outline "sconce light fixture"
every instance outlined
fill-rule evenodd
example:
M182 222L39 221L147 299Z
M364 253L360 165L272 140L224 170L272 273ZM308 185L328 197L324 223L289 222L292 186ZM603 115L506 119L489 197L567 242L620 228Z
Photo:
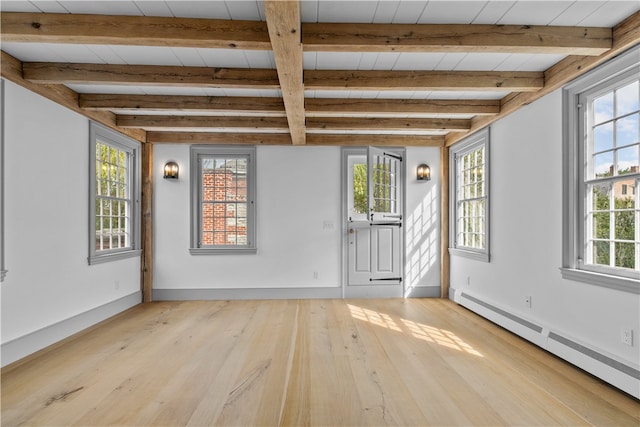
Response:
M177 163L172 161L170 161L165 164L164 169L164 176L162 176L166 179L178 179L179 171L179 167Z
M430 174L430 168L428 165L424 164L420 164L417 168L417 180L420 181L427 181L431 179Z

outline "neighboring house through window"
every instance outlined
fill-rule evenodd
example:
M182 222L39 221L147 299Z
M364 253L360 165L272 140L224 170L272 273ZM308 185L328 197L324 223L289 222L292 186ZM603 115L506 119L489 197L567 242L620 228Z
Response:
M192 221L191 254L238 253L256 253L255 221L255 147L206 147L198 146L191 149Z
M568 86L564 93L564 105L567 130L564 150L565 219L564 228L563 273L564 277L589 283L640 293L640 206L637 188L640 180L640 52L637 48L607 63Z
M139 211L138 207L140 190L138 177L139 165L139 143L107 128L91 123L90 128L90 173L91 179L90 200L90 251L89 260L90 264L139 255Z
M450 253L460 255L489 262L489 129L487 128L463 140L451 148L450 155L451 220Z

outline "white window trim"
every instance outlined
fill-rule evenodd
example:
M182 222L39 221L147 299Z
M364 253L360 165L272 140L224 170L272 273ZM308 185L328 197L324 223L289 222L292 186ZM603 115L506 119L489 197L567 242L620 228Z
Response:
M140 175L141 168L140 149L140 143L117 132L90 121L89 158L89 253L88 261L91 265L140 256L141 252L140 245ZM129 172L130 179L131 233L130 231L131 247L127 248L104 251L95 251L95 228L96 172L95 168L96 162L96 142L97 138L114 146L132 153L131 168Z
M251 254L257 253L256 189L257 184L256 167L256 147L222 146L207 146L192 146L190 152L190 174L191 196L191 234L189 253L193 255ZM241 156L248 156L249 160L247 167L247 198L248 202L247 209L247 239L249 244L245 246L235 246L231 245L214 247L199 247L199 239L201 222L200 213L200 195L201 191L200 166L200 156L216 156L214 155Z
M450 198L449 221L450 226L449 249L449 254L486 262L490 262L490 156L490 129L486 128L464 139L451 147L449 158L449 171L450 175L449 194ZM457 228L458 224L457 211L457 156L464 154L469 151L477 149L481 145L485 145L485 169L484 173L486 197L485 220L485 240L486 244L484 250L457 246Z
M579 104L579 95L609 81L620 79L630 73L640 74L640 47L636 47L593 70L563 88L563 242L561 275L566 279L636 294L640 294L640 272L636 278L620 276L593 269L585 270L581 264L584 244L584 221L579 219L583 217L584 201L583 169L582 164L584 145L580 140L581 128L584 124L584 116Z

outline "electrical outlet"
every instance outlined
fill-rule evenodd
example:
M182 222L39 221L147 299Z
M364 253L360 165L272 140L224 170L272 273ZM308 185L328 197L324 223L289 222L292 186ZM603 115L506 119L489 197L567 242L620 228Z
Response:
M525 296L524 302L527 307L531 308L532 304L532 297L530 296Z
M318 279L319 275L320 274L316 271L313 272L313 277L314 279Z
M471 284L471 280L470 276L467 276L467 286L470 286Z
M631 346L633 346L633 329L623 328L621 330L621 342L626 345Z

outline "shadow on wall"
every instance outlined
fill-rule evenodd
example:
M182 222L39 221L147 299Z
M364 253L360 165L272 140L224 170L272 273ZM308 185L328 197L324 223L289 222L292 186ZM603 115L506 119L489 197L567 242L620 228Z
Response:
M406 258L405 271L406 277L404 295L406 297L411 296L412 291L418 286L426 284L420 282L436 264L438 252L437 229L437 199L436 188L434 185L429 191L424 198L407 218L405 223L408 228L406 236Z

